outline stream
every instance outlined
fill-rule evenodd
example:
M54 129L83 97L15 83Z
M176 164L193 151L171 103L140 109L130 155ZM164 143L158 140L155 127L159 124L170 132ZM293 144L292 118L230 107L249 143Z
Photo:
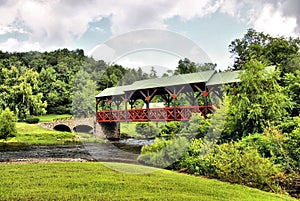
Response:
M104 143L86 143L74 145L75 144L65 145L48 145L50 146L42 145L4 145L0 146L0 162L6 162L27 159L47 159L51 158L66 159L81 159L91 161L106 161L117 162L138 163L137 158L141 150L142 146L153 143L153 140L147 139L121 139L117 141L112 141Z

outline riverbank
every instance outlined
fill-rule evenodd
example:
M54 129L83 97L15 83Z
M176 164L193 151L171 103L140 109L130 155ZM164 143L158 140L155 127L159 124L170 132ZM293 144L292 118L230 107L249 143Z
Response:
M24 159L9 159L0 161L0 165L13 164L29 164L46 163L58 163L75 162L88 162L89 160L78 158L28 158Z
M0 193L0 200L105 200L180 200L231 201L237 201L244 200L259 201L263 200L274 201L282 201L280 200L293 201L297 200L284 195L269 193L239 185L234 185L216 180L197 177L159 169L137 165L120 163L77 162L70 163L49 163L27 164L8 164L0 165L1 176ZM121 171L115 171L118 170L130 170L133 174L125 173Z
M21 144L23 143L31 145L47 145L68 144L79 144L80 140L78 136L74 133L57 131L49 130L41 127L35 124L31 124L18 122L16 125L17 134L13 137L9 138L5 141L0 139L0 143L4 144L6 143L17 144Z

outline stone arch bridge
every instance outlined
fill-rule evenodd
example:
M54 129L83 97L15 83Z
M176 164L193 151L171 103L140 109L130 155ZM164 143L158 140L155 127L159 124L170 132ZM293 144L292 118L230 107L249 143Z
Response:
M119 128L120 128L118 123L105 124L97 123L95 117L91 117L89 118L60 118L56 119L52 122L39 123L40 126L47 129L51 130L55 130L73 132L87 132L92 134L96 137L103 138L119 138Z

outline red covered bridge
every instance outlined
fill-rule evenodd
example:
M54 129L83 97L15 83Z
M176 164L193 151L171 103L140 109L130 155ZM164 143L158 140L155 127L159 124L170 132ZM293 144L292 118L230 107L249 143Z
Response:
M238 71L230 72L217 72L212 70L195 73L187 74L137 81L130 85L121 86L108 88L104 90L96 96L96 110L97 122L101 123L112 122L135 122L158 121L184 121L189 120L193 113L200 113L204 116L209 113L213 113L213 105L217 103L217 99L222 97L222 90L221 88L223 84L239 82L238 75ZM160 106L161 106L163 102L164 107L150 107L153 102L160 102Z

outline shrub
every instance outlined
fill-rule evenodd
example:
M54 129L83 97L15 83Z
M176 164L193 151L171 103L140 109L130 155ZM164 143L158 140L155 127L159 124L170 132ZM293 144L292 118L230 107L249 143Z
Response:
M271 190L275 192L280 190L279 186L273 178L277 175L282 174L278 168L268 159L262 157L259 153L257 149L251 147L245 148L241 147L238 143L228 143L217 146L212 153L213 161L213 165L215 168L215 172L212 176L224 181L246 185L252 187L258 188L262 190Z
M142 149L141 153L138 158L138 161L145 164L157 167L168 167L178 160L187 150L190 144L188 140L184 137L178 137L170 140L168 140L156 138L154 144L144 146Z
M173 136L179 133L180 129L181 123L180 121L169 121L171 122L167 122L163 128L161 130L159 134L162 135L173 135Z
M287 134L285 139L283 145L288 154L290 161L289 161L293 169L294 170L298 172L299 175L300 171L300 126L294 130L289 134Z
M271 160L276 164L277 164L281 165L283 169L287 164L286 165L287 162L284 156L284 151L281 146L281 144L283 144L284 137L279 131L275 129L270 128L264 130L266 131L262 134L253 134L243 138L238 143L239 145L245 149L248 147L252 147L258 150L259 154L262 156Z
M208 154L210 152L211 148L208 141L200 139L193 139L191 145L188 150L174 166L174 168L181 169L186 169L186 172L197 175L210 175L214 172L214 168L212 165L212 161Z
M158 134L158 130L154 125L149 122L140 122L136 124L136 132L147 137L152 136L156 136Z
M182 131L182 132L192 135L190 136L195 136L196 138L200 138L204 137L207 132L208 132L210 125L210 121L209 119L205 119L200 113L194 113L191 118L187 125L184 125Z
M25 120L26 123L33 124L38 123L40 119L38 117L34 116L29 116L31 117L27 117Z
M17 119L11 111L7 108L0 114L0 139L4 139L5 141L8 137L12 137L17 133L16 128L15 121L16 123Z

